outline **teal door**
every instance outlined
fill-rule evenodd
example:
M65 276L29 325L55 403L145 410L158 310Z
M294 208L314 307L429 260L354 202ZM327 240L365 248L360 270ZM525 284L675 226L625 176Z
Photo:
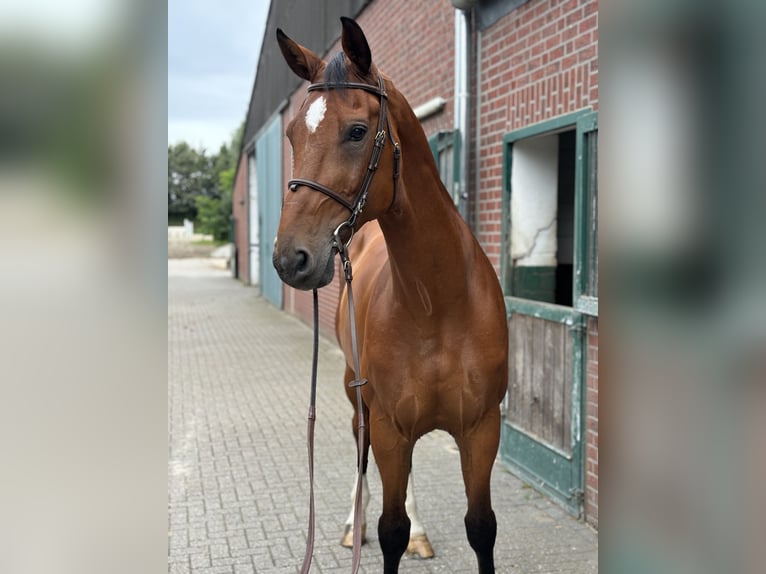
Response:
M274 244L280 217L282 194L282 142L281 115L276 115L266 127L256 142L256 169L258 190L259 246L259 282L263 296L278 308L282 308L282 283L272 264Z
M500 453L504 463L529 483L559 501L573 514L579 515L582 509L584 475L583 452L584 429L583 396L586 314L597 314L589 283L583 280L595 264L595 249L589 249L591 201L595 199L596 114L589 111L566 116L509 134L505 136L503 235L505 258L501 264L509 329L509 387L504 403Z

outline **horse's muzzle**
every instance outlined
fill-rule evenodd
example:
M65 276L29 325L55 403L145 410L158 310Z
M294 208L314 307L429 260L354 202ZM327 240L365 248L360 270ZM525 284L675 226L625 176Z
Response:
M290 242L284 244L278 243L275 247L272 262L279 276L283 282L294 288L302 290L309 290L323 287L332 281L335 270L333 252L330 246L315 253L308 249Z

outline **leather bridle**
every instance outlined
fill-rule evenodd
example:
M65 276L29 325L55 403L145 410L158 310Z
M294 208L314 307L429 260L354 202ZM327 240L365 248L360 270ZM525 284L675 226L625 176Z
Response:
M308 92L334 89L360 89L379 96L380 106L377 128L370 160L362 183L352 202L336 191L318 182L302 178L295 178L288 181L288 187L293 193L301 186L309 187L326 195L350 211L351 215L336 228L334 235L335 247L340 233L344 228L348 228L350 235L345 244L349 244L354 232L357 218L361 213L366 203L369 189L378 166L386 140L387 135L394 146L393 195L391 205L395 202L397 194L399 175L399 162L401 154L399 143L394 141L387 111L387 101L388 97L382 77L378 74L378 86L363 83L351 82L331 83L327 82L311 84L308 88Z
M392 206L397 196L401 153L399 143L394 141L387 111L387 96L382 77L378 75L378 87L362 83L316 83L309 86L308 91L335 89L361 89L379 96L380 108L377 128L372 153L363 181L352 203L331 188L312 180L295 178L288 181L288 188L294 193L302 185L325 194L351 212L350 217L338 225L333 234L332 242L341 259L346 284L355 379L348 384L356 390L358 425L357 441L358 463L354 518L352 572L357 573L361 562L363 451L365 439L364 407L361 388L368 382L361 376L352 285L352 269L347 249L354 235L356 222L366 203L371 182L378 167L387 136L394 146L393 189ZM309 573L313 555L314 535L314 474L313 470L314 450L314 434L318 348L318 300L317 289L313 289L314 320L314 344L307 437L309 464L310 492L309 521L306 550L300 574ZM346 240L340 236L347 227L349 235Z

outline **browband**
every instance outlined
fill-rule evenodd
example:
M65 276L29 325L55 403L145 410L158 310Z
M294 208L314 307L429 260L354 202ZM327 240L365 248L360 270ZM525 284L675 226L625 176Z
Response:
M310 85L307 89L308 92L329 89L361 89L382 97L387 98L382 78L379 77L379 87L374 86L369 84L353 82L323 83L315 83Z

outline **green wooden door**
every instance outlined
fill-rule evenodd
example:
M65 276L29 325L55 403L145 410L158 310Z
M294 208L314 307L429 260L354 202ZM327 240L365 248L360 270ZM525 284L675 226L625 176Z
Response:
M467 215L467 197L460 193L460 158L462 139L459 130L439 131L428 137L429 145L443 184L452 198L461 215L465 219Z
M583 394L586 314L581 306L590 283L582 280L594 266L595 251L589 238L591 198L595 198L595 159L596 115L590 111L566 116L509 134L505 138L503 239L506 256L501 265L509 329L509 388L503 406L503 420L500 453L504 463L533 486L558 500L573 514L581 513L584 474L583 451L584 426Z
M579 312L554 305L510 297L506 299L509 327L509 388L504 405L504 421L501 439L501 459L518 474L539 489L563 502L572 513L579 514L582 501L582 388L583 318Z
M256 153L259 219L260 249L259 281L262 295L278 308L282 308L282 282L272 264L274 245L280 218L282 195L282 140L281 115L277 114L271 121L256 141Z

